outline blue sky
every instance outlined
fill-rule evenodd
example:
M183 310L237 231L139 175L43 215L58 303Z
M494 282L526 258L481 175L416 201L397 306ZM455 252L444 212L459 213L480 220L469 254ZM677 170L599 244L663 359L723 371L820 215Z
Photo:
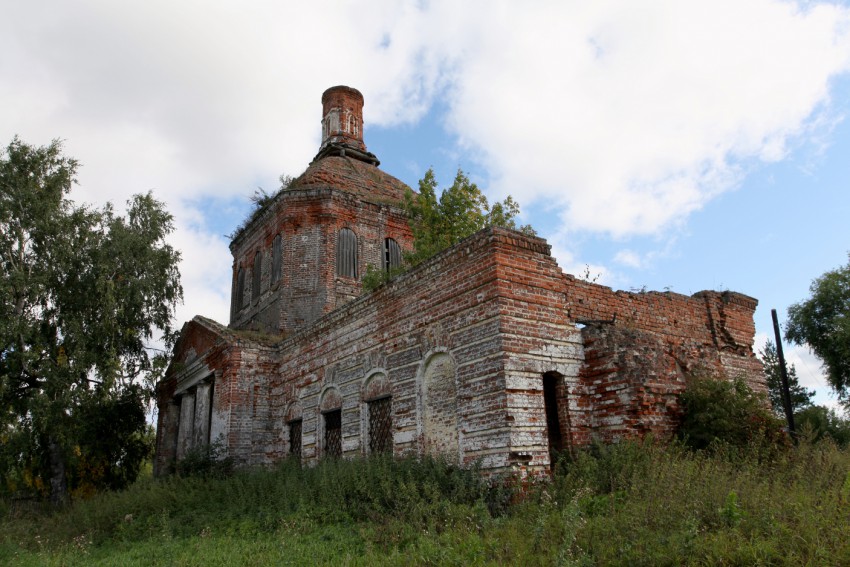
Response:
M782 321L788 306L807 297L812 278L847 262L850 209L850 3L766 0L691 2L448 1L300 2L48 1L4 2L0 43L0 140L17 134L33 145L64 138L66 152L82 162L75 199L99 205L109 199L119 205L134 193L152 190L175 215L186 299L177 316L185 320L198 313L227 321L231 261L225 237L247 213L254 188L275 189L279 173L300 174L319 147L322 91L338 83L356 87L365 95L365 141L387 171L413 186L430 165L446 185L460 167L494 200L510 194L521 203L525 217L549 243L565 271L599 275L599 281L618 289L666 289L687 294L706 289L730 289L758 297L757 348L771 333L770 308L778 309ZM819 401L832 403L818 363L806 349L786 347L805 385L818 389Z

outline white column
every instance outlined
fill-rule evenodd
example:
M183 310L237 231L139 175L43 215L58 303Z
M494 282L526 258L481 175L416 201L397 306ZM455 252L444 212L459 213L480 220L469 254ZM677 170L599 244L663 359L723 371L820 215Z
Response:
M211 384L206 382L201 382L196 386L195 402L193 447L199 447L210 444L210 407L211 401L210 397L211 389Z
M181 459L192 446L194 428L195 406L195 397L194 393L185 393L181 399L180 418L178 432L178 438L176 456L177 460Z

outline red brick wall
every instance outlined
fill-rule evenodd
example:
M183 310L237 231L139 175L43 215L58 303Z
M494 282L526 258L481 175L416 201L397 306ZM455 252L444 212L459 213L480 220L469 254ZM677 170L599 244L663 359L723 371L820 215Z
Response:
M267 212L234 242L232 249L234 257L232 289L231 327L246 328L272 333L293 334L321 316L360 294L362 277L368 265L382 267L384 238L394 238L402 248L412 248L412 237L404 213L397 206L362 201L345 192L329 189L316 188L286 191ZM350 228L358 237L358 279L337 277L335 261L337 235L341 228ZM272 283L273 241L279 233L282 239L282 265L280 279ZM258 250L262 255L261 285L259 297L253 292L251 275ZM245 269L245 308L236 306L238 270Z
M378 373L386 376L392 398L395 454L420 453L424 446L423 408L457 406L459 459L464 463L480 462L484 469L541 471L549 468L548 435L543 396L543 373L558 375L559 426L568 445L583 445L596 438L606 442L651 432L663 436L672 431L679 415L676 400L686 372L704 368L729 374L745 372L755 387L764 388L760 365L752 352L754 299L735 293L702 292L691 297L669 293L625 293L565 276L552 258L545 241L502 229L489 229L472 236L372 293L337 307L273 347L261 345L231 331L222 332L229 347L210 351L208 364L216 369L215 405L225 423L230 454L248 463L269 463L286 456L288 449L287 411L295 405L303 418L302 458L309 462L321 456L321 418L318 400L331 388L341 395L343 451L348 456L365 453L365 390L367 378ZM363 223L360 211L352 212L345 199L311 200L300 194L292 196L322 207L301 217L309 220L333 210L326 223L332 236L339 227L355 221L363 238L376 240L391 220ZM423 382L429 361L436 355L455 369L456 400L423 400ZM369 213L381 219L380 206ZM368 246L362 246L364 259L370 255ZM245 245L245 253L250 259L252 247ZM324 250L334 249L329 237ZM331 296L324 305L335 305Z
M346 86L338 86L327 89L322 95L323 115L323 135L322 146L331 143L339 143L349 145L365 151L366 147L363 141L363 125L362 110L364 103L363 95L357 90Z

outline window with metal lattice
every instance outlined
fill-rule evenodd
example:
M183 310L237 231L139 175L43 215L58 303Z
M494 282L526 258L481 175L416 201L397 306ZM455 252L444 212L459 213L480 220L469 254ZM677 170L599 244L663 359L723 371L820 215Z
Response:
M293 457L300 459L302 450L302 419L289 421L289 454Z
M341 416L341 410L333 410L323 414L324 418L324 456L328 457L337 458L342 456Z
M390 396L368 402L369 453L391 453L393 448L391 401Z

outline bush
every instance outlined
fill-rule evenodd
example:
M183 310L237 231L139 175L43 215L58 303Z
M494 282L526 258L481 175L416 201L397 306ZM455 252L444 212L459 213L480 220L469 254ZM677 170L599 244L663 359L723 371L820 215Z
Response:
M573 489L586 488L598 494L608 494L627 489L632 477L645 475L654 453L652 449L654 442L651 437L644 440L627 440L614 444L595 443L586 448L577 449L572 456L564 452L556 468L556 484L562 488L566 486Z
M377 267L371 264L368 264L362 279L362 287L365 293L372 292L393 279L407 270L407 266L403 265L394 267L388 271Z
M730 381L713 377L694 377L689 379L687 387L679 399L684 415L677 435L686 445L694 449L704 449L713 444L721 443L740 448L755 446L786 445L788 441L781 422L771 412L765 399L752 391L741 378Z
M232 474L234 466L233 459L225 456L224 445L220 440L213 443L193 448L187 452L182 459L174 464L174 473L181 477L223 478Z
M835 410L822 406L810 406L800 411L795 414L795 424L799 432L804 433L814 441L819 441L825 438L829 438L841 447L846 447L850 441L850 420L839 416Z

